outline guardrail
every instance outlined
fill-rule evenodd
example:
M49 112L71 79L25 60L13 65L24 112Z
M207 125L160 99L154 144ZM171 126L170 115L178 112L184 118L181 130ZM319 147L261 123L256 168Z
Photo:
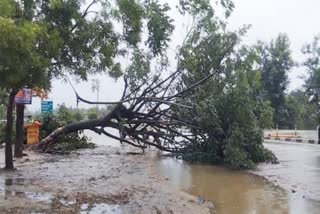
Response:
M275 137L265 136L264 139L267 140L283 141L291 142L302 143L316 144L320 144L319 141L311 139L294 138L287 138Z

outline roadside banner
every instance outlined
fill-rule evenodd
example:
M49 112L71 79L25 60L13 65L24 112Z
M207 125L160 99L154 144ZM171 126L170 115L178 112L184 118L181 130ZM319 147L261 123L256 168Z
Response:
M53 113L53 101L41 101L41 113Z
M29 89L25 88L21 90L16 94L15 99L15 103L18 104L32 104L32 89Z

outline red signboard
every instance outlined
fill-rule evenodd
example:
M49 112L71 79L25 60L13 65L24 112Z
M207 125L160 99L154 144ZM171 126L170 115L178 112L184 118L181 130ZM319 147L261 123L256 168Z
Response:
M15 103L18 104L32 104L32 89L23 89L19 91L15 97Z

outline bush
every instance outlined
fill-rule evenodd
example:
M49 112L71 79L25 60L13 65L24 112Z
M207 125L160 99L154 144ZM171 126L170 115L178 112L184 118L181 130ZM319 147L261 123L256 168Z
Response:
M97 113L92 111L88 113L88 119L97 119L98 117Z
M40 139L44 138L50 134L58 128L68 124L82 120L83 118L79 111L78 113L73 113L67 108L63 105L61 105L55 114L45 114L40 117L40 121L42 121L42 125L40 129ZM82 135L82 131L72 133L68 135L62 136L58 139L56 144L51 147L48 152L51 153L65 154L71 151L79 149L93 148L96 146L89 141L91 140L87 137Z

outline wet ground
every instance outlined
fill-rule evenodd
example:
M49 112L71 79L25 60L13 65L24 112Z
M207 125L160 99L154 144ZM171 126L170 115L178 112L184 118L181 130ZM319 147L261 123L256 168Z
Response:
M179 161L170 159L164 159L159 164L159 169L163 175L167 176L173 187L179 187L192 194L197 195L200 199L214 201L216 213L223 214L228 214L233 213L242 214L255 213L259 214L280 213L288 213L288 205L287 200L288 196L285 191L280 188L275 186L258 176L242 172L230 170L220 167L193 165L186 165ZM177 170L172 170L172 168L179 169Z
M16 161L16 166L19 170L12 173L0 172L0 213L157 213L222 213L252 214L287 213L293 214L308 213L312 214L320 213L320 145L299 144L291 143L266 143L267 147L276 153L280 161L279 165L261 164L257 170L251 172L230 170L220 167L188 164L182 161L167 157L162 157L156 152L149 152L145 155L129 155L125 153L132 150L127 147L122 147L118 142L108 141L111 146L106 146L106 138L89 133L85 133L93 138L99 146L96 150L84 150L68 156L55 156L29 152L27 157ZM3 165L3 156L0 156L0 165ZM0 154L4 154L2 149Z
M265 177L280 186L288 190L290 196L289 198L291 206L290 207L290 213L320 213L320 145L314 144L303 144L288 142L278 142L266 141L265 146L274 152L280 161L280 164L276 165L263 164L259 166L259 171L254 172Z
M250 172L230 170L222 167L187 164L182 161L170 158L162 158L158 163L158 169L161 175L166 176L173 187L182 189L205 200L214 201L216 213L226 214L230 213L245 214L249 213L256 214L282 213L299 214L316 214L320 213L320 145L310 145L290 143L277 143L269 142L264 145L275 152L281 163L276 165L268 164L259 165L258 169ZM260 176L267 178L263 180Z
M149 156L127 155L127 147L116 148L108 146L100 146L96 149L92 150L86 150L67 156L59 156L27 152L28 156L14 163L18 170L14 172L0 172L0 213L77 213L154 213L158 214L163 213L208 213L213 204L206 202L198 202L197 198L186 193L170 188L168 181L158 175L155 170L154 163ZM3 165L3 155L0 158L0 165ZM0 154L4 153L2 148Z

